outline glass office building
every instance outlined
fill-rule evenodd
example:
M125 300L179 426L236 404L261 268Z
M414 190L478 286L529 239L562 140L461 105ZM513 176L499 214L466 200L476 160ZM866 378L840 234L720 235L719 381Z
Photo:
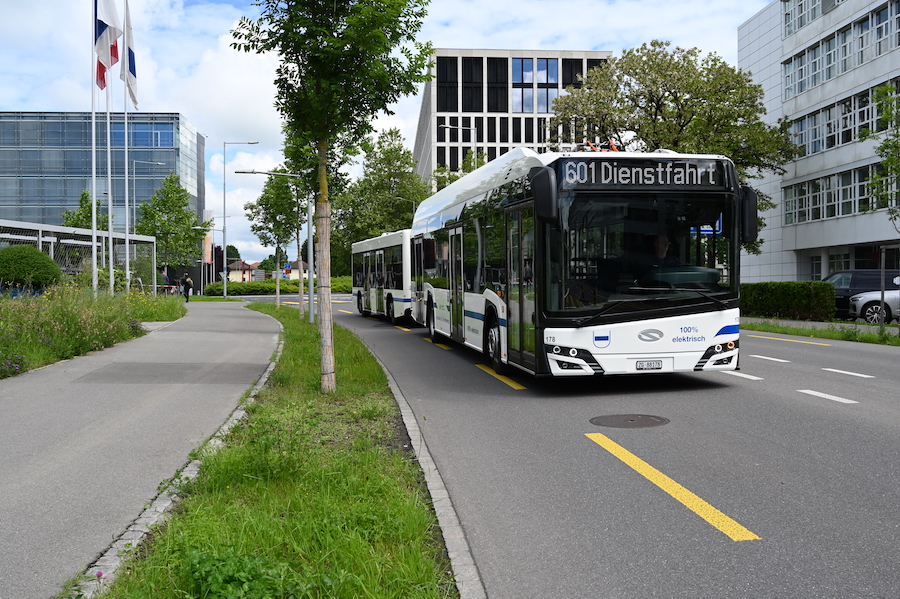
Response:
M61 224L63 211L77 208L81 192L91 189L92 159L92 118L90 112L0 112L0 219L55 225ZM133 225L136 205L149 200L169 173L174 172L191 197L191 206L201 218L205 205L205 139L190 122L178 113L128 113L128 154L129 222ZM123 232L125 220L125 125L123 112L111 114L112 189L114 230ZM97 198L107 199L107 147L106 113L96 113Z

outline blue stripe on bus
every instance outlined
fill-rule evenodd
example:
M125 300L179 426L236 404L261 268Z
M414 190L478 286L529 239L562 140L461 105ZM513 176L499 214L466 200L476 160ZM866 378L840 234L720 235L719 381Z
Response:
M484 314L479 313L471 311L465 311L464 313L465 317L470 318L476 319L477 320L484 321Z
M739 332L739 325L735 324L736 325L728 325L719 330L716 334L716 336L738 334Z

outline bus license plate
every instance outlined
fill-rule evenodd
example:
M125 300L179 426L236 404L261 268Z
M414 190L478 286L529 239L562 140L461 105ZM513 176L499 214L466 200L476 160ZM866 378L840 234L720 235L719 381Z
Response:
M662 360L637 360L636 363L636 370L662 370Z

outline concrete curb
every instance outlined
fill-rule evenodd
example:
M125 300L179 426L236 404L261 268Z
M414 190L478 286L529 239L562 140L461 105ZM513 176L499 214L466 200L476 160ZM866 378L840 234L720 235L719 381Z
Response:
M366 346L379 364L387 377L390 389L397 403L413 449L425 478L452 567L460 599L487 599L487 595L464 531L438 469L431 456L411 407L390 372L372 350Z
M115 580L122 565L139 545L144 542L152 529L165 522L169 515L171 509L178 500L178 486L197 477L201 466L201 460L191 460L173 476L168 485L154 498L150 504L126 529L82 574L82 581L75 586L69 597L81 599L91 599L102 595L106 587ZM219 428L203 445L202 453L216 452L223 445L223 439L228 433L247 413L240 404ZM265 385L281 354L283 346L283 328L279 324L281 331L278 344L268 367L252 387L245 404L252 403ZM155 327L154 331L165 327Z

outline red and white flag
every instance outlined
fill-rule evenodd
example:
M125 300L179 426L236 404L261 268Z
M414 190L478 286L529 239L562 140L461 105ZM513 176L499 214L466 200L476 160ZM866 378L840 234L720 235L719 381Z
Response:
M119 61L118 39L123 33L114 0L94 0L95 18L95 51L97 55L97 64L96 83L101 90L106 88L106 72Z

